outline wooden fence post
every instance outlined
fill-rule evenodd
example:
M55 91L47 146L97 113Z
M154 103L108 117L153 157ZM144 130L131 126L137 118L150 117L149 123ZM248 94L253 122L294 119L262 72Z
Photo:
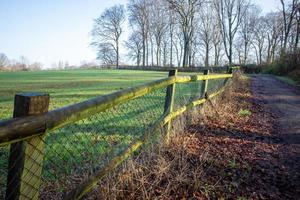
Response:
M9 162L7 180L6 196L5 199L8 200L33 199L38 199L41 182L42 171L44 154L44 136L38 136L33 138L23 141L11 144L10 149ZM26 93L15 95L13 118L42 114L48 112L49 102L49 95L40 93Z
M200 99L202 96L202 98L206 96L207 91L208 87L208 80L204 80L202 84L202 87L200 93ZM204 74L203 72L204 75L209 75L209 70L204 70Z
M176 86L175 82L174 84L168 86L167 88L165 102L164 109L164 113L170 114L173 110L173 108L175 93L175 84ZM166 125L166 141L168 144L170 137L170 136L171 124L172 124L171 119ZM175 70L170 70L169 73L169 77L176 76L177 74L177 69Z

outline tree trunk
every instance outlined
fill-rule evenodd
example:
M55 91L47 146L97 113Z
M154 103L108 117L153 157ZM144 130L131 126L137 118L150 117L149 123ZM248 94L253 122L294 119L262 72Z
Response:
M188 50L188 46L187 42L184 43L184 47L183 52L184 50L183 55L183 67L187 67L187 61L188 53L187 55L188 51L187 48Z
M214 55L215 53L214 58L214 66L218 66L219 64L219 53L218 44L214 44L214 48L215 52Z
M297 22L296 37L294 47L294 51L295 53L298 47L300 34L300 20L298 19L297 18Z
M152 36L150 40L151 50L151 64L153 67L154 63L154 50L153 45Z
M116 45L116 67L118 70L119 66L119 41L117 38Z
M146 38L146 66L149 66L149 46L148 35Z
M167 47L166 43L162 44L164 45L163 48L163 54L164 52L163 58L164 56L163 67L167 66L166 65L167 55L167 50L166 52Z
M229 45L229 53L228 57L229 61L229 66L232 66L232 50L233 42L231 33L230 32Z
M160 60L161 60L160 57L161 57L160 54L160 44L157 43L156 57L157 61L157 66L160 66L161 65Z
M188 57L189 53L188 55L189 51L188 53L189 49L189 43L187 33L184 33L184 47L183 52L184 50L183 55L183 67L187 67L188 63Z
M139 66L140 62L140 61L139 58L140 60L139 56L140 56L138 52L137 57L137 66Z
M142 44L143 48L142 46L143 50L143 56L142 54L143 57L142 59L143 65L144 68L145 66L146 52L146 47L145 36L143 36L143 46Z
M171 41L170 46L171 44L170 51L170 67L171 67L174 65L172 64L173 60L173 30L172 28L170 37Z
M207 42L205 46L206 47L205 54L205 67L208 67L209 65L209 46Z

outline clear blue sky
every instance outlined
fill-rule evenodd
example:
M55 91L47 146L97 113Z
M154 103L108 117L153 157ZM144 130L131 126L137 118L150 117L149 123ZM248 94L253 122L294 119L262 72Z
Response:
M22 54L31 61L40 61L48 68L53 62L64 61L69 61L70 64L78 64L83 60L93 60L95 57L95 52L89 47L90 39L89 33L92 29L93 19L99 16L104 9L116 4L127 4L127 0L0 0L0 52L4 53L11 59L18 59ZM264 12L277 9L279 0L255 0L256 3L262 6Z

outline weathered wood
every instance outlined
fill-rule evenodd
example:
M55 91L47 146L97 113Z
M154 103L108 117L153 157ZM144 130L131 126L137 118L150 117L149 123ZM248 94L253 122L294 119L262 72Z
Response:
M169 114L169 113L173 112L173 108L175 92L176 83L173 83L167 87L165 100L164 111L165 114ZM166 124L165 128L166 134L166 142L168 143L170 138L170 134L172 122L170 121ZM176 77L177 75L177 70L173 70L169 71L169 77Z
M208 85L208 79L204 80L203 80L201 89L200 93L200 97L205 97L206 93L207 93ZM204 76L208 76L209 74L209 70L205 70L203 74Z
M185 83L193 81L197 81L215 79L231 78L233 74L216 74L212 75L207 75L179 76L166 78L139 86L116 92L111 94L105 95L75 104L51 111L45 114L34 116L24 117L0 121L0 146L6 145L15 142L34 137L43 132L53 130L75 122L115 106L146 94L154 90L165 87L174 83Z
M207 99L205 98L194 101L183 107L174 112L168 113L170 114L165 113L161 118L156 121L156 123L144 132L143 136L142 136L131 144L123 151L117 156L112 159L108 164L104 166L77 187L67 194L64 198L65 200L80 199L92 189L100 180L117 167L124 161L128 158L136 151L145 143L146 143L155 131L163 127L167 124L173 119L182 114L188 110L198 105L204 104L207 100L216 96L224 91L224 87L218 91L208 96Z
M207 100L212 98L218 95L223 92L224 92L225 88L224 86L223 88L222 88L216 92L209 95L205 98L202 98L198 100L192 102L178 109L174 112L170 113L169 115L164 118L164 125L168 123L171 120L182 114L188 110L194 107L205 103Z
M178 83L183 83L193 81L210 80L218 79L231 78L232 78L232 74L213 74L209 75L194 75L190 76L190 80L188 81L184 80L184 78L178 77L178 81L175 82ZM182 78L182 82L181 80Z
M44 154L44 143L43 136L39 136L30 139L15 143L11 144L10 149L9 162L7 182L6 200L33 199L38 199L39 192L41 181L42 170ZM13 118L36 115L48 112L49 100L49 94L33 93L27 93L25 94L19 94L15 96Z

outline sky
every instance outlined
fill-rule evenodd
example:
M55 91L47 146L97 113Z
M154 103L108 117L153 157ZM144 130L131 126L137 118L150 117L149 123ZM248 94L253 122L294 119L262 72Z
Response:
M95 60L96 54L94 50L89 45L91 41L90 31L93 25L93 19L97 18L105 9L117 4L127 4L127 0L0 0L0 53L5 53L11 59L18 59L23 55L31 62L38 61L44 64L45 68L51 67L52 64L61 61L68 61L70 65L78 65L82 61L90 61ZM279 8L279 0L254 0L254 2L261 6L264 12L274 11ZM125 39L127 34L122 37Z

